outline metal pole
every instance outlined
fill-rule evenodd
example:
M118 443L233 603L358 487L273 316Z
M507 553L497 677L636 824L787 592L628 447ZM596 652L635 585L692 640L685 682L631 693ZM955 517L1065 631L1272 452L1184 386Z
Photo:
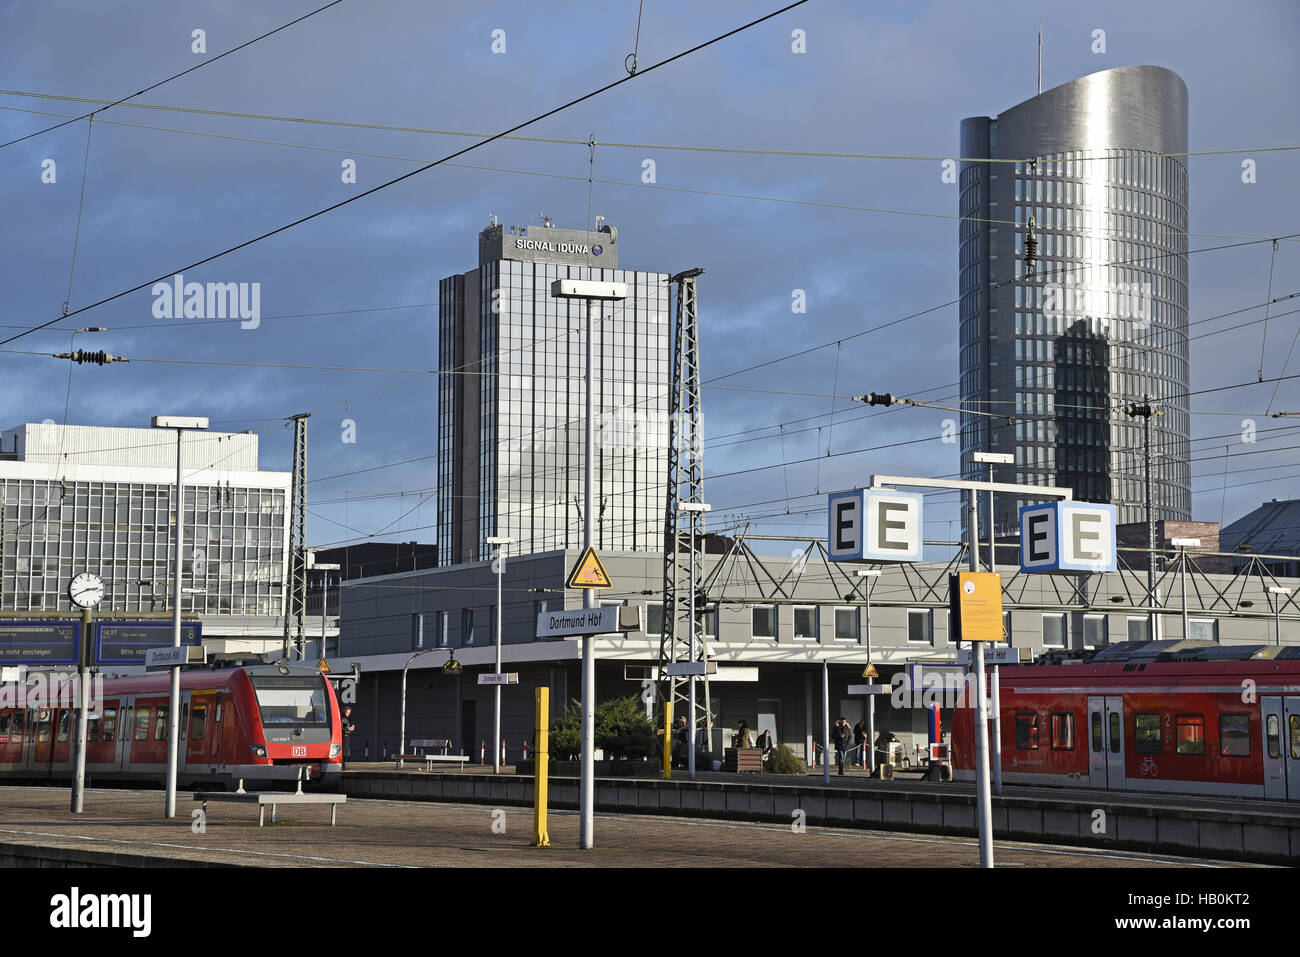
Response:
M1180 570L1182 599L1183 639L1186 640L1190 637L1188 609L1187 584L1186 579L1186 549L1184 546L1180 551L1181 566Z
M989 527L990 542L988 566L990 571L996 571L995 539L996 540L994 514L994 492L991 486L989 492L989 506L990 510ZM994 465L991 461L989 464L989 482L994 483Z
M1154 641L1159 637L1156 607L1155 581L1156 543L1154 518L1152 504L1150 422L1152 411L1149 395L1144 394L1144 405L1145 409L1144 426L1145 493L1146 501L1146 518L1148 529L1148 598L1150 607L1149 638Z
M77 719L75 767L70 808L72 813L84 813L84 802L86 753L88 730L88 714L90 691L90 681L88 664L92 622L92 610L85 607L82 611L81 628L81 640L79 646Z
M869 774L874 776L876 764L874 725L874 705L875 695L869 694L867 698L867 737L866 746L869 757L868 764ZM872 651L871 620L871 578L867 577L867 582L865 607L866 619L866 630L867 662L871 665Z
M401 756L407 752L405 746L406 740L406 697L408 672L410 665L416 656L412 655L404 667L402 677L400 704L398 766L401 767Z
M502 586L506 545L498 545L497 564L497 606L495 671L499 675L502 668L502 613L503 591ZM493 767L494 773L501 773L501 684L495 685L494 717L494 760Z
M1000 682L999 667L995 665L991 668L990 681L992 720L992 741L991 746L993 770L993 787L994 793L1000 796L1003 792L1001 734L1000 703Z
M322 606L321 649L320 656L322 661L326 659L327 632L326 623L328 592L328 571L326 569L322 587Z
M829 750L830 744L829 693L828 662L823 658L822 677L823 729L823 779L825 784L830 784L830 775L829 766L830 754Z
M989 778L989 744L988 713L984 677L984 654L983 641L972 642L972 664L976 685L976 757L977 803L981 868L990 868L994 867L992 841L991 800ZM970 571L979 572L978 545L977 491L973 488L969 491L969 531Z
M182 468L182 444L184 429L177 428L176 486L176 516L173 557L174 565L173 596L173 648L181 648L181 598L184 502ZM165 817L173 819L176 815L176 796L178 761L180 677L180 665L173 665L170 670L168 761L166 784Z
M688 514L691 525L690 554L690 572L691 592L689 602L690 623L689 628L689 660L693 665L696 660L696 586L695 537L694 512ZM688 776L693 780L696 776L697 727L696 700L696 677L692 673L688 679L688 724L690 741L688 751Z
M1281 646L1280 631L1280 614L1282 597L1279 593L1275 606L1275 644Z
M581 719L580 844L580 849L591 849L594 843L594 747L595 676L593 636L587 635L582 637ZM593 344L592 301L589 297L586 302L585 368L584 489L583 536L584 550L592 547L593 533ZM592 588L583 589L583 609L594 608L594 596Z

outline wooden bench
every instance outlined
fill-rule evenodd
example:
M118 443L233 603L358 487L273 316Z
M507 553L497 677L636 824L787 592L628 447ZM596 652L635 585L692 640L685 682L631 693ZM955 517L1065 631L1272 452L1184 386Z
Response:
M724 752L724 763L723 770L730 772L762 772L762 750L758 748L726 748Z
M194 792L194 800L202 802L202 809L206 821L207 805L211 802L240 803L254 803L258 805L259 813L259 828L264 826L266 805L270 806L272 811L271 822L276 823L277 805L282 804L311 804L316 805L329 804L331 813L330 826L336 826L337 806L346 802L346 794L306 793L302 792L302 778L300 770L297 792L246 792L243 788L243 779L239 783L239 789L234 792Z
M432 771L435 763L440 762L458 764L462 770L470 757L462 755L452 755L446 753L451 745L451 739L413 739L410 743L415 752L411 753L395 755L396 767L401 769L406 761L424 761L426 771ZM441 748L442 754L431 754L426 751L431 748Z

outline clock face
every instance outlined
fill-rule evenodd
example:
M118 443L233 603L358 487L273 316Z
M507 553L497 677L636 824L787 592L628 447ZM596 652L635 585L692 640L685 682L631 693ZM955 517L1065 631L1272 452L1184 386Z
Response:
M105 590L102 580L96 575L89 573L81 573L74 578L69 586L69 596L76 605L85 608L95 607L103 599Z

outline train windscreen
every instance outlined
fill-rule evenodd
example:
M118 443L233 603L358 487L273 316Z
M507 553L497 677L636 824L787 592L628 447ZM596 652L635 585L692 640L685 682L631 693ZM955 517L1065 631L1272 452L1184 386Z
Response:
M264 726L328 727L329 718L325 679L321 676L303 676L249 675Z

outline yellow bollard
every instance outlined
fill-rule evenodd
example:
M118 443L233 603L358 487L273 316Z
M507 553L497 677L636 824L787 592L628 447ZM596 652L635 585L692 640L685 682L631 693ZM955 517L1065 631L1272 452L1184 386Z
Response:
M536 690L535 793L533 846L542 847L550 846L547 824L547 784L549 741L549 688L541 687Z
M662 760L662 779L671 780L671 762L672 708L672 701L668 699L665 703L664 720L664 736Z

